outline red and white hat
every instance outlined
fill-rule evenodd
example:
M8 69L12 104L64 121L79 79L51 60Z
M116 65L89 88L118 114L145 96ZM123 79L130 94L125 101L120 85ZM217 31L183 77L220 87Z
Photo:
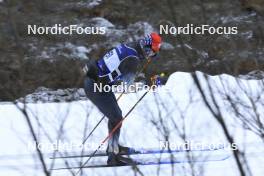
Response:
M161 44L162 40L159 34L158 34L154 32L148 35L144 38L144 44L145 46L149 46L153 51L154 52L158 52L160 49Z
M158 52L159 51L161 46L162 40L159 34L158 34L154 32L150 34L152 40L151 45L151 47L154 52Z

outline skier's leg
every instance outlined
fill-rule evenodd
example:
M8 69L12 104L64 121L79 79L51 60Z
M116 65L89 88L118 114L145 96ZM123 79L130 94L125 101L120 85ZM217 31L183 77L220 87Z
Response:
M119 106L118 105L117 101L113 92L97 92L93 90L94 88L93 84L96 83L91 79L86 77L85 82L85 91L87 96L97 107L108 119L108 129L109 133L113 130L118 123L122 120L122 112ZM109 139L107 153L108 151L108 158L107 163L111 165L125 165L129 159L125 158L125 161L122 161L124 157L118 155L121 149L122 151L127 150L127 152L129 148L120 146L118 143L120 134L121 124L120 126L113 134Z
M121 125L119 123L122 119L122 112L117 103L117 101L114 97L113 101L112 100L113 106L114 108L115 106L115 113L113 113L113 116L111 116L109 117L108 126L109 135L117 125L120 125L118 128L117 128L109 139L107 152L111 152L117 154L120 152L119 149L119 139L122 123ZM111 96L115 97L113 96L115 95L111 95Z
M108 119L108 128L109 134L113 129L122 119L122 112L118 104L114 94L113 92L103 92L95 91L94 88L93 84L96 83L91 79L86 77L85 82L85 91L87 96L97 107ZM120 135L120 131L121 125L113 134L109 139L108 152L112 152L117 154L119 152L118 143L119 137Z

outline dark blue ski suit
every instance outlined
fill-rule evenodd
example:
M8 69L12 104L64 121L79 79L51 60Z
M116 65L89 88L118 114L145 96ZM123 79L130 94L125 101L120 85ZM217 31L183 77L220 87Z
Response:
M115 84L120 81L130 82L130 83L134 81L136 74L144 64L147 60L143 49L140 41L125 44L121 44L108 52L100 59L96 61L91 61L87 64L85 68L86 72L86 77L84 82L84 86L87 97L91 100L104 115L109 119L108 123L108 127L109 133L115 127L122 118L122 112L112 91L108 92L104 92L94 91L94 84L100 83L104 85L111 85ZM120 127L113 135L109 140L108 149L112 152L111 150L115 150L111 145L117 146L120 132Z

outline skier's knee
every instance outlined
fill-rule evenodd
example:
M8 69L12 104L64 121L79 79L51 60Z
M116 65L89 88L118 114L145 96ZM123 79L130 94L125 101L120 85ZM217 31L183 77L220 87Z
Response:
M114 128L115 128L116 125L117 127L118 123L121 128L122 124L119 124L122 119L122 117L117 117L119 118L113 118L109 119L109 124L108 125L110 130Z
M121 115L120 117L118 117L113 120L113 124L117 125L122 119Z

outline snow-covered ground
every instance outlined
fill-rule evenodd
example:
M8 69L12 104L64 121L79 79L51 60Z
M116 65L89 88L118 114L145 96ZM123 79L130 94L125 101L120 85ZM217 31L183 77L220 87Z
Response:
M204 145L215 144L228 144L222 129L205 105L197 88L190 74L178 72L171 75L166 85L156 90L156 92L149 92L124 122L120 142L123 144L137 148L160 148L160 141L164 141L164 131L167 132L170 143L175 147L185 142L179 137L179 133L185 133L186 139L196 144L201 143ZM49 168L51 161L49 157L52 152L51 145L55 143L58 138L65 146L60 145L61 152L80 153L80 149L77 145L81 145L83 138L83 132L86 126L89 132L103 115L88 101L77 101L69 103L49 103L27 104L27 112L28 112L38 138L43 145L42 150ZM264 173L263 165L264 161L263 141L254 133L243 129L234 112L227 101L223 96L227 94L238 103L241 101L244 107L238 105L238 111L248 117L254 113L254 109L248 96L249 95L256 104L255 108L259 115L262 122L264 117L263 104L264 100L263 87L263 82L260 80L244 80L225 75L219 76L211 76L208 78L217 101L219 103L221 112L227 123L229 131L234 137L235 141L240 148L245 150L249 165L254 176L262 176ZM0 150L0 176L8 175L12 176L19 175L32 175L37 172L40 163L38 159L32 157L33 150L29 145L33 143L31 135L24 116L12 103L0 105L0 137L1 141ZM201 172L203 171L205 176L224 176L222 175L235 176L239 175L233 156L228 159L223 161L200 163L194 163L194 169ZM94 169L85 169L86 175L135 175L130 166L120 168ZM86 149L91 150L96 148L107 134L107 122L105 119L87 142ZM124 116L145 91L141 91L137 93L126 94L119 100ZM144 175L157 175L158 171L162 175L171 175L171 165L163 165L159 167L155 166L139 166L139 168ZM174 175L190 175L190 167L187 163L174 165ZM204 158L208 155L223 156L227 156L231 154L230 150L226 149L218 152L198 152L199 158ZM70 175L69 171L54 171L52 175ZM64 166L64 160L55 160L55 167ZM205 81L202 81L202 86L205 90L206 95L210 95ZM197 74L201 81L204 79L202 73L198 72ZM175 157L182 158L186 156L182 154L175 154ZM81 159L67 160L74 164ZM58 136L59 130L63 130L63 136ZM60 127L63 121L65 122L63 128ZM209 103L213 101L209 99Z

